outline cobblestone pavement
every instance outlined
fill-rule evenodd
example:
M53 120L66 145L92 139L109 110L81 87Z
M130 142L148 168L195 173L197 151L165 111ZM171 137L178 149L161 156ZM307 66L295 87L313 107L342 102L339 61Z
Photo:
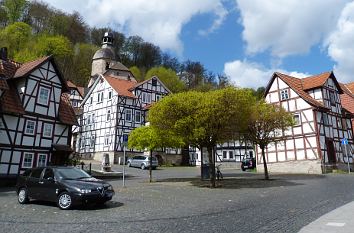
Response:
M164 168L154 171L154 183L147 183L147 171L130 168L126 171L130 175L127 181L127 187L123 188L121 179L110 181L116 191L115 197L104 206L89 206L67 211L60 211L54 204L34 201L26 205L21 205L17 203L15 192L8 188L0 188L0 232L169 232L296 232L325 213L354 200L354 176L334 174L328 175L272 175L270 181L264 181L262 175L248 172L244 173L237 170L223 170L226 178L217 185L221 186L216 189L207 188L207 183L196 178L199 172L197 168Z

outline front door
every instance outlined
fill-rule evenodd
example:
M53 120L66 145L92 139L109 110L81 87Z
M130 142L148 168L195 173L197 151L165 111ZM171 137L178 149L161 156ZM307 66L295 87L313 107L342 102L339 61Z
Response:
M53 169L49 168L46 168L40 181L41 186L39 191L43 194L43 199L49 201L56 201L57 197L56 190L58 187L58 186L55 180Z
M334 165L336 164L336 157L334 145L333 140L331 139L326 138L327 155L328 161L329 164Z

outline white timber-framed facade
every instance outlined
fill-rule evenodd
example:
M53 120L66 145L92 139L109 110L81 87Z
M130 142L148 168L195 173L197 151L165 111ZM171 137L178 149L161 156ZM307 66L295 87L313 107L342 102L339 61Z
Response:
M103 39L102 48L95 53L92 60L92 75L88 85L89 89L81 105L83 112L80 118L80 130L76 145L76 151L82 157L91 158L102 162L103 154L108 154L111 161L115 163L123 163L123 135L127 135L135 128L145 125L146 121L146 116L148 109L151 105L170 93L169 89L162 83L158 77L154 76L149 79L142 82L138 83L131 71L120 62L115 60L115 56L112 48L113 40L111 33L105 33ZM128 150L127 157L138 153L142 154L143 151Z
M48 164L59 165L63 165L68 157L71 150L70 146L72 125L76 124L76 119L67 94L68 88L65 81L58 69L52 56L44 57L31 62L22 64L9 60L6 56L2 56L0 63L0 73L1 79L6 81L7 88L4 88L0 97L0 177L15 177L26 169L31 167L44 166Z
M278 105L282 107L293 114L295 125L289 129L282 132L282 138L273 144L268 145L266 152L267 165L270 172L303 173L314 173L318 174L332 171L334 169L347 169L347 160L353 167L353 159L351 155L354 148L353 142L352 115L341 103L341 97L343 91L332 71L301 79L280 73L276 72L272 77L266 88L265 95L266 102ZM263 163L260 149L257 147L257 170L263 172ZM348 139L348 146L350 153L345 153L340 140L344 138Z

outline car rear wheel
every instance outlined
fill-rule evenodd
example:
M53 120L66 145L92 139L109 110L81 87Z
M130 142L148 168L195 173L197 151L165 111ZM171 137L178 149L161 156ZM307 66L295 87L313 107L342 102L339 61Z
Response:
M18 193L18 202L21 204L25 204L29 202L28 193L26 188L21 188Z
M243 166L241 167L242 171L246 171L246 170Z
M143 164L141 166L142 171L143 170L147 167Z
M61 193L58 197L57 203L59 208L63 210L66 210L71 208L72 206L72 199L69 193L68 192L65 192Z

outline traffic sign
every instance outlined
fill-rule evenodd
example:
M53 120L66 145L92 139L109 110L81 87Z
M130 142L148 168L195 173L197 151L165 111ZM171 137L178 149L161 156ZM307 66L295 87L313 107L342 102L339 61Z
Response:
M348 141L347 138L343 138L341 141L341 144L344 145L348 145Z

